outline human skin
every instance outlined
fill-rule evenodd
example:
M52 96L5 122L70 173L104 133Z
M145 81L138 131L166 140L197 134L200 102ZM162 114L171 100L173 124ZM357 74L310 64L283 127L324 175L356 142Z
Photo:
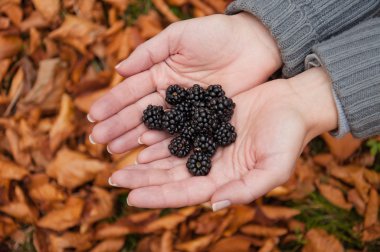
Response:
M96 122L91 135L91 141L96 143L107 144L109 152L116 153L123 153L138 145L139 136L143 144L151 144L168 136L163 134L156 135L148 134L148 137L141 137L147 130L141 122L141 116L143 111L149 104L164 105L165 90L171 84L179 84L188 87L198 82L204 87L210 84L221 84L229 97L245 91L266 81L272 73L281 67L280 53L274 40L264 26L252 15L245 13L232 16L216 15L183 21L173 24L155 37L139 46L129 57L118 65L116 69L122 75L126 77L124 81L115 87L107 94L94 103L89 112L89 120Z
M128 197L128 204L138 207L149 208L182 207L211 201L214 211L232 204L249 203L276 187L286 182L292 173L294 165L306 144L312 139L322 133L336 128L338 117L333 96L329 76L320 68L314 68L287 80L281 79L268 82L233 97L236 107L231 123L236 126L237 137L236 142L225 148L219 149L217 153L212 160L212 168L208 176L192 177L188 172L186 166L186 159L171 157L167 147L169 139L163 141L150 146L139 154L139 164L127 167L114 173L110 179L111 184L132 189Z

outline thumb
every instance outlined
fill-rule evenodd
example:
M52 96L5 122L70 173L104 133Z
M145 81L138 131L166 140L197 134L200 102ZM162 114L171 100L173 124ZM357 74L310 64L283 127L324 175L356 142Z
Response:
M258 167L252 170L240 179L231 181L232 182L227 183L218 189L212 196L211 200L213 211L217 211L233 204L247 204L257 199L276 187L286 182L290 177L295 161L289 161L287 166L282 162L276 162L276 166L268 167L274 162L267 162L267 164L258 166ZM280 163L282 167L278 167Z
M145 42L137 47L131 54L128 58L119 63L115 68L118 73L124 77L128 77L144 71L149 69L155 64L159 63L163 61L175 52L175 47L173 50L173 46L178 44L177 42L179 38L176 34L182 34L177 31L182 22L178 22L169 26L164 30L154 37Z

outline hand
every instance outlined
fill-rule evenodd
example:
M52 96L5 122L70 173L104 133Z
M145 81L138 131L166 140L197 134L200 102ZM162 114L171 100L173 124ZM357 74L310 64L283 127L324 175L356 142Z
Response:
M216 15L174 23L158 35L140 46L124 61L117 66L117 71L127 78L94 104L89 113L89 119L99 123L94 127L91 137L92 141L97 143L108 144L108 149L114 153L122 153L136 146L138 137L147 130L141 123L142 112L149 104L164 105L165 89L171 84L179 84L189 86L198 83L205 87L209 84L221 84L229 97L249 89L267 80L269 76L281 66L280 54L275 42L265 27L251 14L243 13L232 16Z
M214 211L232 204L251 202L276 187L287 181L292 172L296 160L307 143L313 138L323 132L335 129L337 125L337 113L331 89L331 81L321 68L314 68L288 80L277 80L266 83L234 97L236 107L232 122L236 127L237 137L236 142L226 148L218 150L212 161L213 166L208 176L200 177L192 177L188 172L186 166L186 159L171 158L167 147L169 139L152 145L141 152L138 158L140 164L115 172L112 176L110 181L115 185L134 189L129 193L128 204L138 207L151 208L180 207L202 203L211 200Z

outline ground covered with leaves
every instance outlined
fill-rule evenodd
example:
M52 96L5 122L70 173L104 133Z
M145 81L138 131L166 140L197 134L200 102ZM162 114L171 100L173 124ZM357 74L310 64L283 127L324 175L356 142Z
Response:
M123 80L113 69L116 63L125 58L141 43L155 35L172 22L187 18L222 13L228 1L221 0L0 0L0 251L225 251L241 252L248 251L380 251L379 195L380 181L380 137L356 141L350 135L339 141L326 134L312 141L304 151L297 163L293 177L286 183L249 205L235 206L213 213L209 204L178 209L151 210L128 207L125 202L129 190L109 187L107 181L111 173L133 163L137 154L143 147L123 155L108 155L103 145L91 145L87 139L92 127L86 120L86 114L93 101Z

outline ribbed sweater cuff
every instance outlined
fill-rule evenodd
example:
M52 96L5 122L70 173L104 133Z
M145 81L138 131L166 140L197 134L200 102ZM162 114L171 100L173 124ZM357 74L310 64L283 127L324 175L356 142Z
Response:
M368 137L374 135L380 134L380 18L376 18L360 24L350 30L313 47L313 54L306 58L306 65L315 65L315 61L319 61L329 74L332 81L334 91L342 106L352 134L357 137Z
M282 70L285 77L291 77L299 73L304 70L304 60L306 56L311 53L311 47L317 43L333 35L353 26L362 20L372 15L380 5L380 0L283 0L279 1L275 0L236 0L229 5L226 12L228 14L235 14L242 11L249 12L259 18L270 31L276 40L281 52L284 65Z

